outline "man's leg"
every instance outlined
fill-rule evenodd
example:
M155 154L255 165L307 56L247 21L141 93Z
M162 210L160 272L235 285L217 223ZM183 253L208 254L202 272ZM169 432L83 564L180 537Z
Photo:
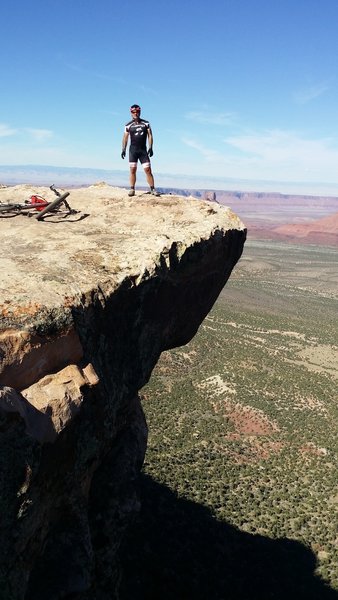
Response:
M151 194L158 196L159 195L155 189L154 178L152 172L150 160L147 151L144 149L142 152L140 157L140 161L144 170L146 177L148 185L149 185Z
M152 172L150 164L146 166L144 166L144 170L149 187L150 185L150 190L151 194L156 196L160 196L160 194L156 191L154 182L154 178Z
M130 189L129 194L131 197L136 192L132 193L133 192L135 188L136 178L137 165L133 164L134 165L130 165L130 178L129 176L130 184Z
M144 171L146 176L147 182L151 189L155 188L154 187L154 178L151 169L150 165L144 167Z
M130 187L133 188L135 187L136 180L136 176L137 166L133 166L135 165L131 166L130 167Z

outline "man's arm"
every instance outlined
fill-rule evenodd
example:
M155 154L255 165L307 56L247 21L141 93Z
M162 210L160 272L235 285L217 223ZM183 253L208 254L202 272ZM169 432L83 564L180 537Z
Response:
M149 156L153 156L153 136L152 131L150 125L147 132L148 138L148 154Z
M124 160L126 153L126 149L128 142L129 132L125 131L123 136L122 143L122 147L121 158L123 158Z

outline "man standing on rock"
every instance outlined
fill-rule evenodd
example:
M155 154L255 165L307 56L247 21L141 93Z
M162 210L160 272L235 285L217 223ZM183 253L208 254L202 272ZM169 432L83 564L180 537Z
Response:
M137 165L139 159L144 169L147 181L150 187L150 192L152 195L159 196L159 194L156 190L154 184L154 178L152 173L150 159L153 155L153 137L151 128L149 122L140 118L141 110L140 105L133 104L130 109L132 120L126 124L122 142L122 147L121 158L124 159L126 155L126 151L129 135L130 137L129 157L130 173L130 188L128 195L135 196L135 189ZM148 140L148 151L147 148L147 138Z

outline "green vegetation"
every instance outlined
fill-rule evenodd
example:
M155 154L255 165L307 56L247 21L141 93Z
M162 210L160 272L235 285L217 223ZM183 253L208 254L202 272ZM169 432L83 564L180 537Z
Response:
M338 489L337 485L338 417L338 333L337 329L338 295L337 249L298 246L248 241L243 257L214 307L189 345L163 354L143 395L143 406L149 428L149 440L142 483L142 512L125 545L122 561L126 574L122 598L227 599L338 598Z

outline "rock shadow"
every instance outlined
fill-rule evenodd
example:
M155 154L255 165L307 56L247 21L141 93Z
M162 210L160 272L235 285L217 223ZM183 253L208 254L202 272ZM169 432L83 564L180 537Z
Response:
M338 593L328 586L315 572L316 558L312 551L301 543L288 539L272 539L243 532L228 524L217 520L207 508L190 501L180 499L168 488L159 484L148 476L143 475L140 482L142 508L137 520L131 527L121 550L122 582L118 600L300 600L338 600Z

